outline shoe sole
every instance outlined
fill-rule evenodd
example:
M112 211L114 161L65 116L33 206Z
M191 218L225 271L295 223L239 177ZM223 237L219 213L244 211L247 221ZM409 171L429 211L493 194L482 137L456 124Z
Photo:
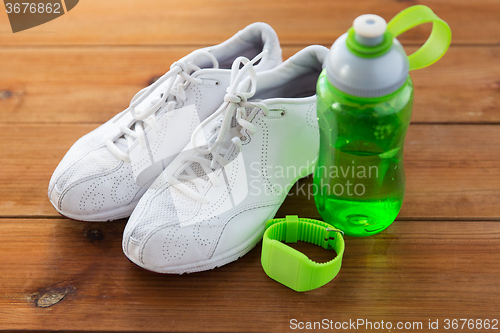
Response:
M201 262L173 267L169 267L164 269L158 267L154 267L141 263L136 262L126 254L127 258L133 263L140 267L154 272L166 274L179 274L200 272L214 269L235 261L253 249L262 238L265 230L265 222L274 217L281 205L279 205L270 216L264 221L264 225L245 242L236 247L229 250L217 256ZM301 174L291 183L294 184L300 179L311 175L314 171L317 159L312 164L311 168L306 170L305 174Z

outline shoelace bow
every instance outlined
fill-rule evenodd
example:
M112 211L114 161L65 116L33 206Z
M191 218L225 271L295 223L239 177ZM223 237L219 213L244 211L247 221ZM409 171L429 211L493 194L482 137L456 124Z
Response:
M203 80L190 75L201 68L195 65L194 61L201 57L208 57L211 61L214 68L218 68L218 62L214 55L204 50L200 50L193 53L183 61L178 61L172 64L169 71L162 76L150 86L143 89L136 94L131 101L129 106L126 111L130 112L134 119L134 123L131 126L119 125L119 131L123 134L115 140L108 138L105 139L105 143L108 149L118 158L129 163L130 161L129 155L117 147L116 142L120 137L126 137L129 147L136 138L141 146L145 148L145 135L143 123L148 125L155 130L158 129L155 117L160 111L166 110L168 115L170 115L169 111L173 110L179 101L185 102L186 98L185 90L189 83L201 84ZM143 111L139 112L136 108L149 97L154 91L168 80L169 81L156 97L149 100L152 105Z
M202 203L208 203L207 199L180 181L184 180L189 181L203 188L206 184L205 180L197 176L192 167L194 163L198 163L201 167L214 187L219 187L219 181L215 174L216 168L226 166L230 162L222 153L224 143L228 142L226 137L230 134L232 118L235 118L237 123L241 126L239 133L241 134L246 130L252 136L255 132L255 126L249 122L260 109L267 115L269 110L265 104L256 102L248 102L248 99L255 95L257 82L255 68L252 66L263 57L267 51L258 54L252 61L244 57L238 57L233 63L231 70L231 80L222 105L209 117L202 122L194 131L191 138L191 144L197 154L185 157L183 167L177 172L178 176L170 175L166 177L167 182L188 196ZM221 126L217 128L215 140L209 142L207 148L197 147L196 140L198 134L204 126L216 118L223 114ZM242 145L241 140L239 136L231 137L231 143L241 151ZM255 107L247 117L245 108ZM243 86L248 86L248 79L251 87L245 89ZM231 150L230 146L226 151Z

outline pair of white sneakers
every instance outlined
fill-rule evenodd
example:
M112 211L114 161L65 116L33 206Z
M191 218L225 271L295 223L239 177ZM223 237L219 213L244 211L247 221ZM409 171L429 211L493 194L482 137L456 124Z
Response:
M278 37L269 25L255 22L221 44L195 51L172 65L169 71L150 86L140 91L132 100L129 107L101 126L80 139L73 145L57 167L50 181L48 194L51 202L59 213L72 219L86 221L108 221L130 216L123 235L123 251L132 262L149 270L164 273L181 273L208 270L236 260L254 247L262 238L266 221L272 219L296 180L312 173L318 153L319 137L316 115L316 83L328 50L321 45L309 46L283 62Z

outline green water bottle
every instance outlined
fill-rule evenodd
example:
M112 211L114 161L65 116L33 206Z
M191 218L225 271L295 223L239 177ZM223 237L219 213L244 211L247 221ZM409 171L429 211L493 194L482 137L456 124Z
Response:
M394 221L401 208L405 192L405 176L403 160L403 151L406 132L410 122L413 99L413 87L409 71L429 66L443 56L451 43L451 32L448 25L424 5L416 5L408 8L400 13L387 24L383 18L369 14L358 17L347 33L338 38L332 46L317 85L317 112L320 131L320 153L314 176L315 200L317 208L323 219L351 236L368 236L382 231ZM418 25L433 22L433 29L426 43L412 55L407 56L402 46L396 38L400 34Z

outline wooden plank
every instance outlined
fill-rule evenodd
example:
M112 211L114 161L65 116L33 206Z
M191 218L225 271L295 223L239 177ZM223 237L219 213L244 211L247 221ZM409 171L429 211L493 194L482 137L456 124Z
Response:
M151 0L138 2L133 0L83 0L70 12L55 20L38 27L22 32L12 34L6 13L2 10L0 14L0 45L182 45L216 43L225 39L248 24L258 21L267 22L275 28L284 43L321 43L330 44L350 27L354 18L362 14L375 13L389 20L401 10L414 4L413 2L376 0L342 1L321 0L307 3L282 0L276 1L256 0L251 2L215 0L209 2L196 0L177 0L173 1ZM500 5L497 0L482 0L478 1L456 0L451 2L436 0L426 0L417 2L429 6L453 28L454 44L498 44L500 40L500 24L498 20ZM428 29L416 29L405 36L405 40L421 44L427 37Z
M71 125L67 126L49 125L45 126L41 125L0 125L0 148L1 153L0 162L0 215L5 216L54 216L58 215L48 200L47 191L50 178L57 165L71 145L79 138L96 127L95 125Z
M0 252L9 254L1 257L0 329L5 330L129 331L208 332L282 332L290 330L290 320L319 321L326 319L338 322L361 319L377 322L421 322L425 332L429 322L438 320L442 331L445 318L497 319L500 303L500 269L497 264L500 259L500 224L496 222L403 221L395 224L382 233L368 238L347 238L342 270L334 280L322 288L306 293L297 293L268 278L262 270L260 262L260 244L247 255L233 263L211 271L180 276L155 274L138 268L127 260L120 249L124 222L93 224L60 219L35 220L7 219L0 222L0 232L4 236L0 246ZM333 255L318 247L297 244L298 248L312 257L328 259Z
M411 125L407 136L405 150L405 160L407 180L406 195L403 207L399 217L407 219L423 218L456 219L498 219L500 215L500 139L498 125ZM81 136L94 128L93 124L86 125L76 124L21 125L5 124L0 126L0 210L0 216L58 216L48 201L46 193L51 174L69 147ZM299 183L299 188L293 188L278 215L293 214L310 217L319 217L312 197L307 195L308 186L311 182L310 178Z
M195 47L104 47L9 48L0 50L0 62L4 65L0 79L0 122L34 122L38 123L55 122L88 122L103 123L117 113L127 107L134 94L148 84L153 78L163 74L172 63L196 48ZM500 122L500 64L497 60L500 55L500 46L494 47L452 47L444 58L430 68L412 72L415 88L415 96L413 122L428 122L435 123L446 122L475 123ZM300 50L303 46L284 47L284 59ZM416 48L410 47L408 51L413 52Z

